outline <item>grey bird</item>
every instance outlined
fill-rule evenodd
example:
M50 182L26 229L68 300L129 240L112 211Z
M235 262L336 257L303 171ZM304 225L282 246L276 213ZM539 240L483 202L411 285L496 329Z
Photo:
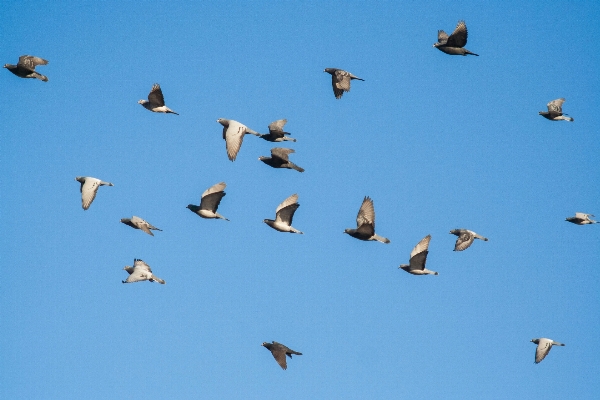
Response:
M349 72L340 69L334 68L327 68L323 71L331 74L332 78L332 86L334 94L336 99L340 99L344 92L349 92L351 85L351 80L358 80L365 81Z
M226 142L226 147L228 158L234 162L240 149L245 135L248 134L252 134L256 136L260 136L260 134L235 120L231 120L221 118L216 121L223 126L223 138Z
M599 222L594 220L593 220L589 217L595 217L593 216L595 215L578 212L576 212L574 217L570 217L566 218L566 221L579 225L595 224Z
M439 275L438 272L432 271L425 268L428 253L428 249L429 243L431 239L431 235L427 235L415 246L410 255L409 264L401 264L398 268L403 270L414 275Z
M4 67L17 76L23 78L35 78L46 82L49 80L46 76L39 73L35 71L35 67L39 65L47 65L48 61L44 59L38 57L27 55L23 55L19 57L17 65L5 64Z
M166 106L165 103L163 94L159 84L155 83L152 88L148 96L148 100L139 100L137 104L141 104L145 108L153 112L164 113L172 113L178 115L180 115Z
M368 196L365 196L358 213L356 221L357 223L357 229L345 229L344 233L346 233L355 238L365 241L378 241L384 243L390 243L390 240L384 237L375 234L375 214L373 202Z
M276 220L266 219L262 221L272 228L276 230L281 232L285 232L302 234L304 233L296 229L291 226L294 214L298 207L300 206L297 202L298 196L297 194L293 194L282 202L276 209Z
M302 353L292 350L286 346L277 342L273 341L272 343L264 342L261 345L270 351L277 362L283 370L287 370L286 356L292 358L292 354L297 355L302 355Z
M449 233L458 236L455 245L454 251L462 251L466 249L471 246L475 239L479 239L484 241L488 241L488 239L478 234L473 231L465 229L453 229Z
M82 197L82 208L85 210L89 209L91 204L95 198L99 187L104 185L109 186L115 186L111 183L102 181L99 179L91 177L83 177L79 176L74 179L81 183L80 190Z
M295 150L286 148L271 148L271 157L261 156L258 159L264 163L274 168L283 168L292 169L296 170L300 172L304 172L305 170L297 165L289 161L289 154L295 153Z
M563 97L555 100L551 101L547 104L548 112L540 111L539 114L545 118L550 120L555 121L563 120L573 122L574 120L573 118L568 116L562 113L562 104L566 101Z
M565 346L565 344L559 343L547 338L538 338L530 340L537 345L535 356L535 364L540 363L547 355L550 351L553 345L560 346Z
M459 21L453 33L449 36L442 30L438 30L438 42L432 46L447 54L465 56L468 54L478 56L478 54L473 53L464 48L467 42L468 33L466 25L464 21Z
M154 236L151 230L163 231L160 229L155 227L143 219L136 216L132 216L132 218L123 218L119 221L135 229L139 229L148 234Z
M289 135L289 132L285 132L283 129L284 125L287 123L287 119L281 119L273 122L268 126L269 134L258 134L261 138L268 141L273 142L291 141L296 142L296 139L284 135Z
M121 283L129 283L143 281L157 282L161 284L167 283L162 279L155 276L152 272L150 266L140 259L134 259L134 263L133 267L129 266L122 268L129 273L129 277Z
M228 219L218 213L217 210L222 199L226 194L224 190L226 186L226 182L220 182L205 190L201 197L200 205L198 206L190 204L186 207L201 217L208 219L223 219L229 221Z

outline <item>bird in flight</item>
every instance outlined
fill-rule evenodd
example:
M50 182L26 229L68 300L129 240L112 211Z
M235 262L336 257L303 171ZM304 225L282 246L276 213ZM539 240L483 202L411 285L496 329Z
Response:
M286 346L277 342L273 341L272 343L264 342L261 345L270 351L277 362L283 370L287 369L286 355L291 359L293 354L296 355L302 355L302 353L292 350Z
M465 56L468 54L478 56L478 54L473 53L464 48L467 42L468 33L465 21L459 21L453 33L449 37L446 32L442 30L438 30L438 42L432 46L447 54Z
M340 69L332 68L325 68L324 71L332 75L332 86L334 94L336 99L340 99L344 92L349 92L351 85L351 80L358 80L365 81L349 72Z

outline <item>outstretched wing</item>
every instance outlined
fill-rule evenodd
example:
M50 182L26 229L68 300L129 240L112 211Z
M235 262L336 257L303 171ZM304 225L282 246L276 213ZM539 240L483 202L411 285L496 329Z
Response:
M82 195L82 206L84 210L88 209L95 198L101 181L95 178L87 177L84 182L81 186L80 190Z
M565 99L563 98L559 98L548 103L547 106L548 110L551 114L562 115L562 106L565 101Z
M475 236L468 231L464 229L461 233L457 239L454 251L462 251L470 247L473 242L475 238Z
M165 105L164 97L161 89L159 84L155 83L152 88L148 96L148 100L152 105L156 106L161 107Z
M464 21L459 21L454 31L448 38L446 44L449 47L457 47L461 48L465 46L467 42L468 31L466 25Z
M535 359L535 363L538 363L542 361L547 355L551 349L552 345L551 341L540 339L536 349Z
M283 128L286 123L287 123L287 119L282 119L272 122L268 127L269 131L272 136L280 138L284 137L285 132L284 134Z
M428 247L431 239L431 235L428 235L425 237L415 246L410 255L411 260L416 255L423 252L428 250Z
M246 132L246 126L236 121L230 120L228 125L226 129L224 127L224 137L226 141L226 148L228 157L231 161L235 160L240 149Z
M286 148L272 148L271 150L271 154L272 158L278 158L286 162L289 162L289 158L288 155L292 153L295 153L295 150Z
M438 30L438 43L442 44L446 44L448 40L448 36L446 32L443 30Z
M38 57L26 55L22 55L24 56L19 57L18 66L25 68L33 72L34 71L36 66L39 65L44 65L48 64L48 61L44 59Z

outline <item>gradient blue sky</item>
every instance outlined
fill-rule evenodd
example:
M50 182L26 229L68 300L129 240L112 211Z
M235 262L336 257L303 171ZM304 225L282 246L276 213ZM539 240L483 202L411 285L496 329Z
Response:
M7 399L392 399L555 399L600 397L600 363L593 345L600 329L600 226L575 226L563 220L578 211L600 215L599 54L593 45L600 34L600 2L311 2L182 3L178 2L1 2L0 63L15 63L21 54L38 55L51 61L39 69L50 81L20 79L1 69L0 216L2 239L0 246L0 397ZM258 161L273 144L248 135L234 164L227 159L218 118L235 119L264 134L270 121L287 117L287 129L295 139L293 160L307 171L274 170ZM374 198L378 233L391 239L391 245L359 241L341 233L355 224L356 214L365 194ZM470 35L467 48L481 57L451 57L433 48L438 28L451 32L460 18L466 20ZM228 185L219 211L232 222L203 220L184 207L220 180ZM292 193L300 194L294 224L304 235L279 234L262 223ZM432 234L428 266L441 275L417 277L396 268L426 234ZM144 259L167 284L120 284L134 258ZM326 67L345 68L361 78L341 100L334 99ZM112 181L115 187L102 187L89 211L82 211L77 175ZM167 104L181 116L150 113L138 104L156 81L161 84ZM274 340L302 352L283 372L260 343ZM490 238L462 252L453 252L455 237L447 232L464 226ZM576 122L550 122L538 115L548 101L565 96L564 109ZM536 337L548 337L564 343L538 365L533 364ZM138 215L163 230L152 237L121 224L118 219Z

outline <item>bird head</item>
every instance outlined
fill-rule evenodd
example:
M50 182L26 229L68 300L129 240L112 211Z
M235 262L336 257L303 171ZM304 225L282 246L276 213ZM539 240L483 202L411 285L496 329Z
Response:
M224 126L225 127L227 127L229 124L227 120L222 118L219 118L219 119L215 121L217 122Z
M2 67L4 68L8 68L9 66L9 64L6 64Z
M460 233L458 229L454 229L452 230L448 233L456 235L460 235Z
M119 222L125 223L129 222L132 220L127 218L123 218L119 220L121 221Z
M81 183L84 183L85 179L85 177L84 177L79 176L75 178L75 180Z
M539 344L539 339L533 339L529 342L532 342L536 344Z
M343 233L350 234L350 229L345 229Z

